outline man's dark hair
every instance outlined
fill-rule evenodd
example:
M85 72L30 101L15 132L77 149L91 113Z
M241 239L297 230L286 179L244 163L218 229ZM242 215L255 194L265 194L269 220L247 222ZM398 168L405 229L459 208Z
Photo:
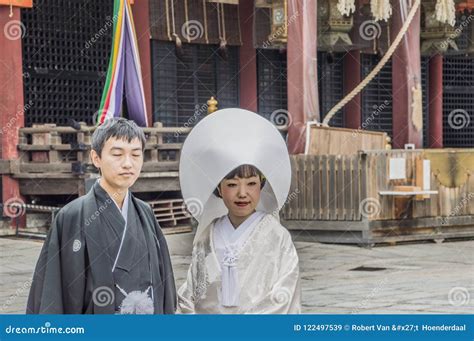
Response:
M266 183L266 179L262 173L259 169L252 165L244 164L234 169L226 175L223 179L223 180L227 180L232 179L236 177L241 178L249 178L254 176L258 176L260 178L261 182L260 188L262 189ZM217 187L212 194L216 195L218 197L222 197L219 193ZM220 183L219 183L218 187L219 187Z
M134 121L123 118L110 118L105 121L101 126L97 127L92 136L92 148L100 157L103 147L107 140L111 138L115 138L125 140L130 143L133 139L138 138L142 145L142 152L145 148L146 139L143 131Z

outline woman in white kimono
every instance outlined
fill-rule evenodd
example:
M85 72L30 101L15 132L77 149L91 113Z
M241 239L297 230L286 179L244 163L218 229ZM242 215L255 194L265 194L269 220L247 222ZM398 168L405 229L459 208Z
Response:
M300 294L298 257L289 233L279 222L278 213L285 201L290 188L291 170L286 144L277 130L271 123L256 114L240 109L224 109L204 118L192 131L183 145L180 167L181 189L189 210L199 222L193 247L192 260L186 280L178 292L178 313L219 314L246 313L261 314L294 314L300 312Z

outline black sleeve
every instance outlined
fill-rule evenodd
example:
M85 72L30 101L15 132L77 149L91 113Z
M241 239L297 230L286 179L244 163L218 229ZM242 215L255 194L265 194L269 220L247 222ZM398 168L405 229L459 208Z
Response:
M46 240L43 245L34 273L28 299L26 313L29 314L60 314L64 313L62 289L60 252L61 248L59 235L59 231L62 220L62 215L59 211L51 227Z
M163 266L163 274L162 278L163 282L162 284L164 288L164 293L163 312L166 314L173 314L176 312L177 302L177 296L173 272L171 260L166 240L164 236L160 226L155 217L153 216L155 224L155 229L159 243L160 249L160 266Z
M59 211L50 229L40 254L34 273L26 310L26 314L84 314L84 300L86 281L85 255L86 251L85 242L80 226L78 205L74 210Z

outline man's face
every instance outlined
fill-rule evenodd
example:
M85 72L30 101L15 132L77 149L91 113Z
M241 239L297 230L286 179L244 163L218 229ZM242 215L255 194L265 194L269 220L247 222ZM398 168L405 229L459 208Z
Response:
M101 170L102 178L109 186L118 190L126 190L134 184L140 173L143 163L143 154L141 141L137 138L134 139L129 142L125 139L119 139L112 137L107 140L104 145L100 156L94 151L91 152L92 160L95 166Z
M228 209L231 216L242 218L246 218L254 212L260 200L261 187L261 182L259 176L253 176L248 178L243 178L235 177L232 179L224 179L220 184L219 189L224 203Z

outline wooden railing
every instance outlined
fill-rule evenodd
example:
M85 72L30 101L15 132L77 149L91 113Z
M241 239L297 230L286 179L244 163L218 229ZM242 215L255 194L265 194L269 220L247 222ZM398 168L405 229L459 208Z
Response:
M95 171L90 161L91 139L95 127L80 123L77 129L72 127L56 126L50 124L25 128L21 128L19 132L19 142L18 146L19 154L18 160L11 160L10 171L5 163L0 164L3 174L9 173L21 178L24 174L40 173L47 174L60 174L75 176ZM161 172L178 172L179 160L182 143L167 142L179 137L182 142L191 129L187 127L163 127L161 123L155 123L153 127L143 129L147 139L145 148L144 163L142 171L146 173ZM287 131L287 126L280 126L279 131Z
M80 175L92 171L90 160L91 138L95 128L81 123L78 129L70 127L59 127L52 125L46 125L20 129L18 149L20 153L20 157L13 170L14 174L35 173L45 173L49 174L64 173L74 175ZM177 171L182 143L166 143L165 138L170 135L187 135L191 128L178 128L162 127L161 123L155 123L154 128L143 128L147 139L145 149L143 172L156 172Z

